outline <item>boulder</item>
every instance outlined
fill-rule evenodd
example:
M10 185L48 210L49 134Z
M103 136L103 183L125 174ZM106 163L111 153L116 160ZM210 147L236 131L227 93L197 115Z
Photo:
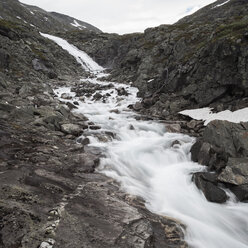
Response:
M140 111L143 107L143 105L139 102L136 103L132 106L135 111Z
M248 157L248 137L247 139L248 131L248 123L233 123L226 121L215 120L209 123L205 129L202 138L197 140L197 142L191 147L192 160L208 166L213 169L220 171L225 167L229 157L237 158L242 157Z
M63 117L59 115L55 114L51 114L53 115L49 115L43 118L43 121L47 124L48 124L49 127L54 127L54 130L59 131L60 129L60 123L63 119Z
M209 165L209 162L211 158L211 146L210 144L205 142L198 141L191 147L192 160L199 163L203 165Z
M193 175L193 180L198 188L202 191L208 201L212 202L221 203L225 203L228 198L224 190L220 189L217 185L217 176L218 175L207 172L198 172Z
M61 127L61 131L64 133L72 135L78 135L82 133L83 132L83 128L80 126L76 124L62 124Z
M33 59L32 61L32 65L34 69L34 70L39 71L45 72L49 72L49 70L42 61L36 58L37 59Z
M77 172L86 173L93 173L98 165L100 160L99 161L99 156L88 153L77 154L73 159L74 163L78 164L77 165Z
M87 145L91 143L90 142L89 138L83 138L81 137L77 139L77 142L83 145Z
M93 97L94 100L100 100L102 98L102 94L98 93L95 93Z
M66 103L66 104L69 108L70 110L74 109L78 109L77 108L73 103L69 102Z
M230 187L231 190L235 195L238 199L239 200L243 202L248 202L248 184L243 184L245 185L234 186L234 185Z
M115 89L117 90L118 97L119 96L128 96L129 94L126 90L126 89L122 87L122 88Z
M203 140L217 147L221 148L226 152L229 157L239 157L248 156L248 123L233 123L226 121L214 120L208 124L204 132L203 136Z
M69 118L68 117L70 113L70 110L68 106L64 105L60 105L57 107L57 111L61 113L65 118Z
M229 158L227 165L223 171L222 171L218 177L218 180L222 182L231 184L236 185L241 185L248 184L248 157L246 158Z
M72 97L69 93L63 93L61 96L62 100L63 99L69 100L73 98Z
M165 124L166 131L168 132L175 133L179 133L181 130L181 125L179 124Z

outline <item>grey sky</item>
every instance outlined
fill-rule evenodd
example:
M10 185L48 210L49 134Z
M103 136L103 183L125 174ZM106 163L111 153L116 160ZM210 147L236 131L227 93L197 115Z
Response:
M215 2L215 0L58 0L54 1L48 0L20 0L24 3L38 6L48 11L54 11L66 14L91 24L99 28L105 32L114 32L122 34L124 33L139 32L149 27L153 27L162 24L170 24L175 22L184 16L190 14L196 10L208 4Z

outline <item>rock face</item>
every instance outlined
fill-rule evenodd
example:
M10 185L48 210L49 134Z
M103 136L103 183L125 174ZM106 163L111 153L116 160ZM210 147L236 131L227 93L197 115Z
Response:
M209 123L206 128L203 134L203 137L199 139L193 146L191 150L193 160L209 167L209 169L217 172L218 176L213 179L211 183L217 184L223 183L226 187L230 188L237 197L239 199L243 201L247 201L248 191L248 155L247 157L248 149L248 122L237 124L224 121L220 121L216 120ZM198 187L202 189L207 199L209 194L204 192L205 191L211 191L212 185L205 185L199 184L199 176L195 174L194 178L198 180L196 183ZM205 177L203 180L208 181Z

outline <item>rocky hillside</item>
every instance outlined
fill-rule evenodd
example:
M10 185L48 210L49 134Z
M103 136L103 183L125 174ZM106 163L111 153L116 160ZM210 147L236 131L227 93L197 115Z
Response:
M67 38L79 47L83 48L101 64L112 68L112 78L120 81L133 82L140 90L140 95L144 98L142 105L136 106L136 110L163 118L172 118L178 111L189 108L211 106L220 111L226 109L235 110L248 105L248 76L247 72L248 60L248 2L244 0L232 0L228 1L221 0L209 5L190 16L184 18L173 25L162 25L158 27L148 29L142 34L133 34L121 36L110 34L99 34L93 39L89 36L70 32L66 34Z
M85 73L74 58L53 42L41 36L39 32L54 32L72 30L82 30L82 33L94 34L102 32L91 25L68 16L56 13L50 13L36 7L23 4L16 0L0 1L0 66L1 80L0 87L5 89L8 85L18 91L22 86L23 82L32 80L41 81L50 78L62 78L67 75L82 75ZM15 80L16 84L7 83Z
M3 19L9 21L25 24L32 27L36 28L40 31L45 32L66 31L71 30L84 30L91 31L95 33L100 33L102 31L92 25L82 21L69 16L54 12L48 12L40 8L21 3L17 0L4 0L0 2L0 19Z

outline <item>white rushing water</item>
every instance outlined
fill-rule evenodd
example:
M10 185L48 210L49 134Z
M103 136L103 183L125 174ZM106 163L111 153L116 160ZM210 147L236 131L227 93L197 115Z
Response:
M129 193L143 197L146 202L147 208L153 212L158 214L171 216L179 220L187 226L185 238L189 245L196 248L248 248L248 205L244 203L237 203L233 195L226 204L216 204L207 201L204 196L191 181L192 173L205 170L204 167L192 162L190 158L190 148L194 142L194 138L180 134L167 133L163 124L158 123L154 121L139 121L135 119L135 114L126 108L128 105L134 103L138 100L136 97L137 89L127 85L115 84L115 88L124 87L131 95L119 98L115 89L103 90L102 94L108 93L111 95L105 102L99 101L94 101L91 97L82 102L72 93L73 101L77 100L79 103L79 108L74 111L82 113L87 116L89 120L101 126L102 130L92 131L88 134L91 141L91 146L101 147L105 149L106 157L102 159L100 166L98 170L103 173L119 181L124 189ZM93 133L99 133L104 131L109 131L116 134L116 138L106 143L101 142L97 138L90 135ZM60 97L63 92L70 93L70 88L61 88L54 91ZM98 81L95 77L95 79L82 80L82 85L87 81L96 84L109 84ZM119 114L111 111L119 109Z
M103 67L102 67L99 65L90 57L84 52L80 50L76 47L75 46L70 44L65 40L59 37L53 36L54 35L45 34L40 32L40 33L42 36L51 40L58 44L60 46L70 54L75 57L78 63L80 63L85 70L93 73L96 74L102 71L103 71Z

